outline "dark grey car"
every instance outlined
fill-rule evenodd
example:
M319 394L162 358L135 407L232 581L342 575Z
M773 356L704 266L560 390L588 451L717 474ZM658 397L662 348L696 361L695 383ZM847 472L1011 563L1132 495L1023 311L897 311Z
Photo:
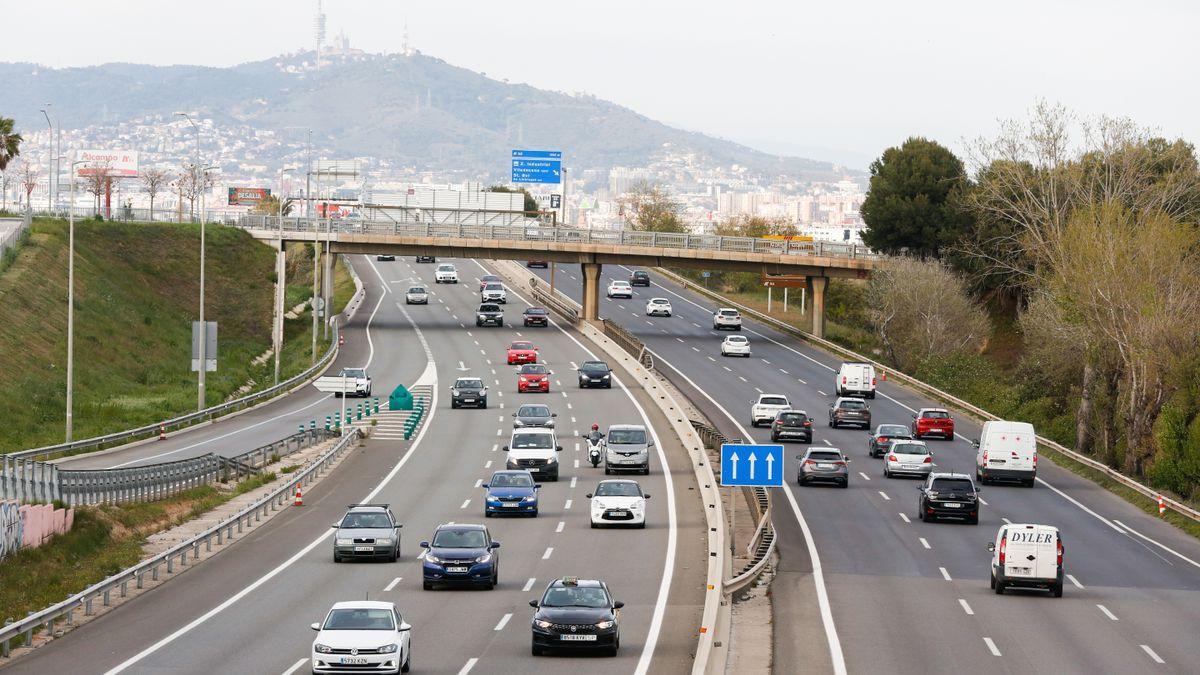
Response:
M871 425L871 410L864 400L858 398L842 397L837 399L829 411L829 427L835 428L847 424L856 424L869 429Z
M843 488L848 487L849 470L848 465L850 461L839 449L831 447L812 447L802 456L795 457L799 462L797 474L797 481L802 487L817 482L828 482L836 484Z
M396 522L388 504L353 504L348 507L348 511L340 521L332 526L335 530L333 557L335 564L348 559L379 559L395 562L400 556L400 534L398 530L404 526Z
M541 427L554 428L555 424L554 419L557 415L551 412L549 406L542 404L528 404L522 406L515 412L511 416L515 418L513 428L530 427Z

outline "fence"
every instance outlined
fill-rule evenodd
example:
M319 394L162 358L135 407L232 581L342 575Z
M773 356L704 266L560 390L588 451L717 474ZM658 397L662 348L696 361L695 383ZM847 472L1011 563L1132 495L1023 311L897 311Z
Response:
M3 261L7 252L17 246L30 227L27 219L19 218L0 218L0 261Z

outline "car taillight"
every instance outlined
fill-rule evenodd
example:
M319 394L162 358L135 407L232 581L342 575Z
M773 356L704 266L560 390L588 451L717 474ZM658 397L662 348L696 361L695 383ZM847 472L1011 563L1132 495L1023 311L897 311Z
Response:
M925 464L932 464L932 460L933 461L931 456L927 456L923 462Z
M873 377L872 380L872 387L875 387L876 385L876 378Z
M1057 563L1060 568L1063 562L1064 549L1061 540L1056 541L1057 555Z
M833 463L837 466L846 466L846 462L841 460L838 460Z
M1037 455L1036 452L1033 456L1032 461L1032 466L1035 470L1036 469L1037 465Z
M984 451L983 456L983 461L985 464L988 460L988 451Z
M815 465L816 463L817 462L811 459L808 459L804 461L805 466L806 465Z
M842 378L842 383L844 386L847 382L847 379L844 375Z
M885 443L889 440L888 439L887 437L882 437L882 436L877 438L877 443Z
M810 427L812 422L806 421L803 423L803 426L808 427Z
M893 454L888 455L888 461L894 462L897 461L897 457Z
M1011 458L1013 459L1017 459L1018 457L1018 453L1014 451L1012 451L1011 454Z
M1006 534L1002 539L1000 544L998 556L998 561L1001 566L1005 565L1006 557Z
M781 420L776 420L775 422L775 426L782 426L783 424Z

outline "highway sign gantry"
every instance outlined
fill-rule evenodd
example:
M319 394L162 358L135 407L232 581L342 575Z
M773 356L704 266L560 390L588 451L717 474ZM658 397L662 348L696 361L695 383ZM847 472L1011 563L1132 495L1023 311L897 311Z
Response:
M722 444L721 449L721 465L720 484L724 487L738 486L779 487L783 485L784 463L784 447L780 445L734 444Z

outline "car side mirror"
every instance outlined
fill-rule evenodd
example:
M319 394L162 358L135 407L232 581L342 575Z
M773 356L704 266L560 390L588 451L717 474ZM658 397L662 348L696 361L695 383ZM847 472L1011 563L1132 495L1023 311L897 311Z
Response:
M406 622L402 622L398 628L399 631L404 632L411 630L412 626Z
M489 484L488 483L484 483L480 485L481 488L485 488L485 489L489 488Z
M987 545L987 550L990 552L994 552L996 548L994 542L989 542Z
M555 449L556 449L557 452L561 452L563 449L564 448L560 445L557 445Z
M504 445L502 448L503 451L509 451L509 447L508 445Z
M976 439L971 442L973 448L979 449L980 445L980 439Z
M802 460L802 456L798 455L796 455L795 458L795 460L800 461Z
M537 600L529 600L529 605L534 608L538 608L539 606L539 601Z
M430 548L430 542L428 541L422 541L419 543L419 547L427 549Z
M593 498L593 493L587 493L584 497L590 499Z
M500 542L496 541L495 541L490 544L489 548L493 549L497 549L501 547L501 546Z
M655 445L654 439L653 441L652 439L648 441L647 446L648 447L654 447Z
M337 523L336 523L329 526L333 529L337 529L341 526Z
M310 628L315 631L320 631L320 624L318 623L312 623L311 625L310 623Z
M623 608L625 603L622 601L615 601L614 603L614 607L615 609L619 609Z
M540 484L535 484L534 487L535 490L538 490L542 488L542 485Z
M511 417L516 418L518 416L516 412L512 413Z
M552 412L551 417L557 417L557 413L553 413Z
M646 499L650 499L652 495L648 494L643 494L643 498Z
M912 419L917 419L917 415L915 413L911 415Z

